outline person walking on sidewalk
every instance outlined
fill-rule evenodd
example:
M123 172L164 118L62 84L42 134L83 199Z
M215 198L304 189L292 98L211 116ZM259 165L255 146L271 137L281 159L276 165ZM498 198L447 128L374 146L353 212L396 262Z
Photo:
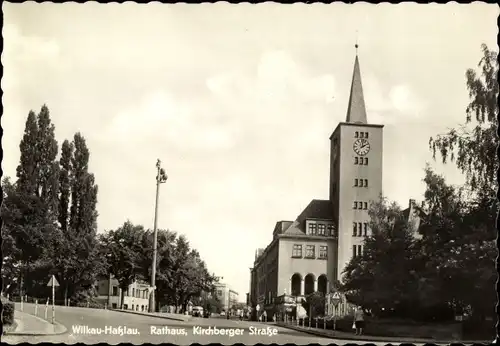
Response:
M356 335L362 335L364 326L364 314L363 310L361 306L358 306L354 314L355 322L354 320L356 331Z

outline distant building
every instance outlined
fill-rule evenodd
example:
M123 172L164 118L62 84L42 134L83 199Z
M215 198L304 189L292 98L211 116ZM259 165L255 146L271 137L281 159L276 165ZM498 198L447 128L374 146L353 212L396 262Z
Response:
M118 280L111 276L111 278L102 278L97 281L97 289L99 295L97 299L107 304L108 308L115 309L119 309L122 295L124 296L123 309L127 310L142 311L148 311L149 299L149 287L152 287L147 283L139 280L132 283L124 293L121 288L120 290Z
M423 237L419 232L422 217L426 214L418 207L414 199L409 199L409 207L403 211L404 218L408 223L409 229L412 231L415 238L420 239Z
M238 302L238 293L232 289L227 284L223 283L216 283L215 286L215 294L217 298L222 304L223 308L222 309L226 312L230 310L232 306L236 305Z
M370 219L368 214L371 202L378 200L382 193L383 125L368 123L365 106L358 56L356 56L347 112L346 121L339 123L330 137L330 175L328 200L313 199L294 221L278 221L274 228L272 242L264 249L258 249L255 254L254 266L250 269L251 273L249 299L252 306L258 306L266 310L273 309L276 299L285 295L292 295L293 299L277 299L286 303L288 300L300 302L304 296L317 291L328 293L332 288L332 282L341 281L341 274L351 259L363 253L363 241L370 233ZM418 230L419 220L412 203L406 212L414 227Z

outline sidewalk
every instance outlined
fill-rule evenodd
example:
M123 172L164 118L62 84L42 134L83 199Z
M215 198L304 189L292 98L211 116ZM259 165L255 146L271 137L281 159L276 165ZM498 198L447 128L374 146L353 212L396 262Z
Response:
M392 337L376 336L364 335L358 336L353 333L315 328L303 327L279 322L275 325L281 327L308 333L314 335L328 337L334 339L339 339L372 342L402 343L413 343L411 344L419 343L446 344L461 343L474 344L491 344L491 340L474 341L464 340L443 340L427 339L404 337Z
M160 312L155 312L153 313L136 311L130 310L125 310L115 309L111 311L117 311L121 312L134 314L146 316L150 317L166 319L170 320L186 322L192 319L190 315L177 314Z
M8 335L22 335L31 336L52 335L56 335L65 333L67 331L66 327L56 322L54 325L43 319L30 314L15 310L15 320L17 327L13 330L5 333Z

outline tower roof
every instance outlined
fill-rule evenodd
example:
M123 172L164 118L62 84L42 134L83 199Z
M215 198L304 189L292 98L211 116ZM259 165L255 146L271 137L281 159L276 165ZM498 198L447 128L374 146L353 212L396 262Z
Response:
M349 100L346 119L346 122L351 123L358 123L367 124L367 118L364 98L358 57L356 53L356 55L353 74ZM356 46L357 49L357 43Z

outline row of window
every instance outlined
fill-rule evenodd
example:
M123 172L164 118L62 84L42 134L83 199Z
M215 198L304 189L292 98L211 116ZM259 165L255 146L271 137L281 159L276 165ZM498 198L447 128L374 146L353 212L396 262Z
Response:
M315 250L315 245L306 245L305 254L304 258L312 259L316 259ZM302 249L303 245L301 244L294 244L293 247L292 254L292 258L302 258L303 256ZM328 247L320 244L319 249L318 259L327 259Z
M369 138L369 133L367 132L360 132L356 131L354 135L355 138L367 138L365 139Z
M126 291L124 291L124 296L129 296L137 298L142 298L147 299L148 297L148 290L143 290L132 288L132 293L130 296L130 289ZM113 286L112 289L112 296L118 296L119 288L118 286Z
M369 162L367 157L354 157L354 164L357 165L368 165L368 161Z
M367 210L368 208L368 204L367 202L355 201L354 202L353 209Z
M366 179L355 179L354 182L354 186L357 187L368 187L368 180Z
M337 236L337 233L335 228L334 225L330 224L326 225L321 223L310 223L308 226L307 234L310 235L331 236Z
M362 245L353 245L353 257L361 256L363 252L364 248L363 250Z
M359 237L363 236L363 232L364 230L364 235L366 238L368 231L368 223L354 222L353 223L353 236L359 236Z

